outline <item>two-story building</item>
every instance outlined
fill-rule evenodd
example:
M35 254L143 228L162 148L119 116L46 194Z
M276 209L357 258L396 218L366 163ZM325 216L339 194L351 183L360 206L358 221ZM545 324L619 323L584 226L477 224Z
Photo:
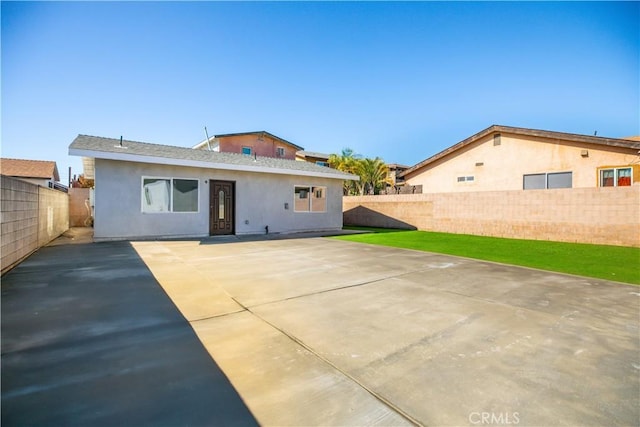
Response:
M215 135L195 145L194 149L206 150L223 153L233 153L242 154L253 156L277 158L292 160L296 160L296 152L304 149L293 143L265 131L256 131L254 132L247 132Z
M301 161L312 163L321 166L329 167L329 159L330 155L322 153L306 151L305 150L301 150L296 153L296 160Z

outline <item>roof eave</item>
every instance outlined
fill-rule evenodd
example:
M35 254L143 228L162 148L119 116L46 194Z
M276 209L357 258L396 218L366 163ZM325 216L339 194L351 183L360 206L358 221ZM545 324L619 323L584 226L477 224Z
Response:
M109 152L69 147L69 155L82 157L134 162L165 165L193 167L209 169L213 169L275 174L316 177L341 180L359 180L358 176L347 174L328 173L278 168L273 168L262 166L251 166L186 159L181 159L153 156L146 156L134 154Z
M631 140L626 140L585 135L558 132L506 126L498 125L493 125L443 150L428 158L399 174L399 177L406 177L412 173L434 162L471 144L484 137L494 133L507 133L519 135L530 136L589 144L600 146L605 146L632 149L640 149L640 143L635 143Z

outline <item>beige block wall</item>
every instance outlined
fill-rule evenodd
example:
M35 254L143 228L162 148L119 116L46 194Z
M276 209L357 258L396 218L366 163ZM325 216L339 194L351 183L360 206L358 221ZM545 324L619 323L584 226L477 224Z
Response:
M1 193L0 216L1 238L1 269L3 273L44 244L61 234L68 229L68 197L66 193L41 187L24 181L2 176L0 180Z
M513 238L575 242L640 247L640 185L631 187L570 189L456 193L434 193L410 195L363 196L345 197L343 201L344 225L355 225L400 228Z
M39 194L38 236L38 245L42 247L69 229L69 194L47 188L39 187Z
M501 134L500 145L493 145L493 135L489 135L461 150L435 162L417 173L406 177L407 185L423 185L423 192L460 192L510 190L523 190L523 175L530 174L556 172L572 172L573 188L598 187L598 168L605 166L626 166L638 163L639 158L636 150L613 147L605 147L597 148L591 144L559 142L541 138ZM456 182L459 176L474 176L474 182ZM640 168L634 168L634 183L640 182ZM583 149L588 151L587 157L582 155Z

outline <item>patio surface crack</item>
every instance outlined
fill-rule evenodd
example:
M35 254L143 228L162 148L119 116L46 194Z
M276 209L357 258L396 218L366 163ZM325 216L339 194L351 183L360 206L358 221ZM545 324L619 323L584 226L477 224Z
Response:
M332 368L336 371L356 384L375 399L410 422L411 424L422 427L424 425L419 421L400 408L391 401L367 386L356 378L325 357L317 352L303 341L274 324L270 322L247 307L245 307L248 312L257 318L285 336L293 342L306 350L321 361Z

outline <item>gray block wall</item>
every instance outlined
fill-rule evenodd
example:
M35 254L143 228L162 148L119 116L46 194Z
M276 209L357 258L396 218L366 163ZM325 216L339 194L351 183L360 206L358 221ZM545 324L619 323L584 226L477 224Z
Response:
M68 195L62 192L41 187L37 185L1 175L0 182L1 191L0 210L1 244L1 271L5 272L18 262L42 246L57 237L68 229Z

